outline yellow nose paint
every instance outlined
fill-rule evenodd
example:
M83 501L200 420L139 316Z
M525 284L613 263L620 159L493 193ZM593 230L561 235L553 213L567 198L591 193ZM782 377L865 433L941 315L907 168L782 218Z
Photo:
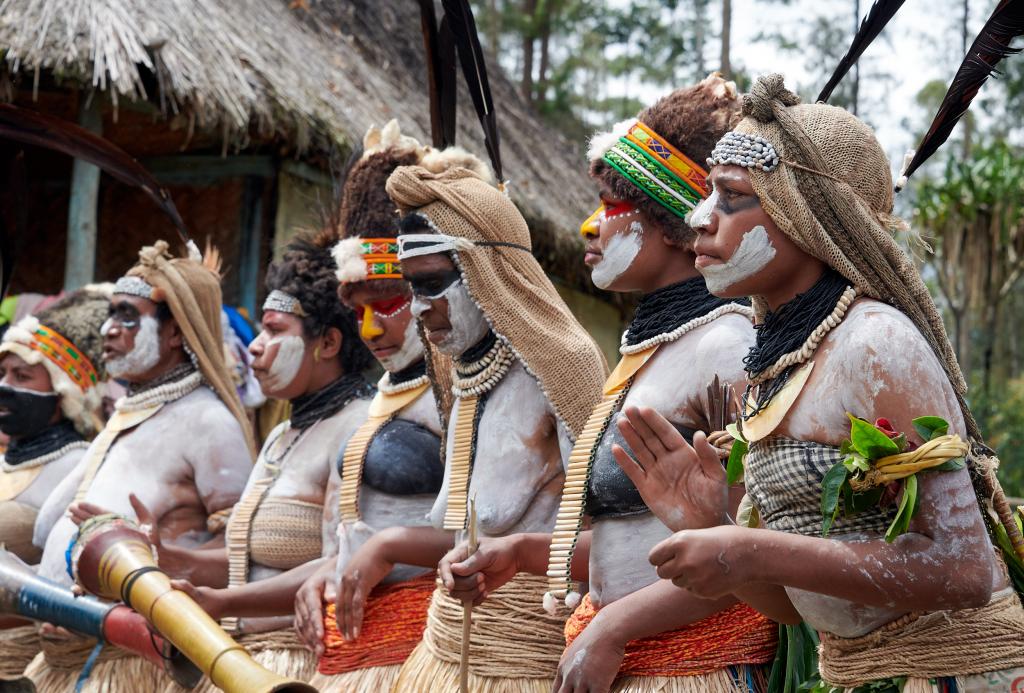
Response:
M601 216L605 209L603 203L583 222L580 228L580 233L584 238L588 238L599 235Z
M363 339L368 340L383 334L384 330L378 323L375 315L370 306L364 306L360 329L360 334Z

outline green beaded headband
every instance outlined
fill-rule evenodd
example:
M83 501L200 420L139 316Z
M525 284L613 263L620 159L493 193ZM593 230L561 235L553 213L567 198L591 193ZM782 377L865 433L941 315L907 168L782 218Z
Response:
M674 214L683 219L698 204L704 199L705 195L690 185L638 144L626 137L622 137L606 151L602 159L650 197Z

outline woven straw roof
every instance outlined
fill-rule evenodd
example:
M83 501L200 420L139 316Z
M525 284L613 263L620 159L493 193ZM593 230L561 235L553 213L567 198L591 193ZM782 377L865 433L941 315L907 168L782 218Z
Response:
M417 5L409 0L1 0L0 5L0 45L9 71L30 84L38 70L65 81L95 86L115 102L148 100L168 115L183 113L193 119L196 130L216 131L233 144L242 146L250 138L283 137L298 149L317 148L332 140L346 145L359 141L367 127L397 117L405 132L429 142L425 71ZM511 82L492 66L492 87L499 115L505 175L512 180L512 195L533 227L537 248L548 268L583 289L589 284L582 272L576 228L596 201L582 155L562 137L545 128L534 112L523 104ZM482 135L465 89L460 92L459 144L483 155Z

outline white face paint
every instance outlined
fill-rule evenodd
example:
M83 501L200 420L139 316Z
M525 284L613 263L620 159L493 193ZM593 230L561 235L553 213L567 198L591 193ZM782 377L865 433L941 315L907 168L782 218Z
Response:
M295 378L300 367L306 346L305 341L299 335L288 335L273 338L267 342L266 349L270 349L274 345L278 345L277 353L264 378L261 382L261 386L265 393L273 395L274 392L279 392L289 386Z
M443 295L447 298L449 307L448 318L451 325L451 331L437 347L441 352L454 356L460 355L477 343L485 336L490 328L483 313L473 300L463 282L459 281L454 283L446 289Z
M719 200L718 191L714 190L709 197L701 201L685 218L686 223L693 229L701 228L710 225L712 212L717 205Z
M764 226L758 225L745 233L740 244L728 261L721 264L707 266L699 269L704 278L710 293L717 295L734 285L760 272L776 256L776 251L769 238Z
M140 327L135 336L134 345L131 351L123 356L113 358L106 361L105 366L109 375L115 378L135 376L147 372L157 365L160 358L159 323L156 318L147 315L140 318ZM109 332L112 322L108 319L101 328L101 333L104 337Z
M628 232L618 233L612 237L603 251L601 262L595 265L592 271L592 281L598 288L606 289L630 267L642 248L644 230L641 224L635 221L631 223Z
M378 359L383 367L390 372L398 372L408 367L423 357L423 346L417 331L417 324L415 319L410 319L405 330L403 345L395 354Z

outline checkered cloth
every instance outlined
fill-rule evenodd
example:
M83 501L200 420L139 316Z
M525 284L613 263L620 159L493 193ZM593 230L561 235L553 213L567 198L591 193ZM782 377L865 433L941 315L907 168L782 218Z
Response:
M783 437L773 437L752 443L745 461L745 480L746 490L758 510L765 526L774 530L820 537L822 528L821 503L821 482L827 471L842 459L838 448L814 442L800 441ZM897 505L890 503L885 508L873 507L847 518L841 510L830 530L829 537L861 532L884 533L895 515Z

